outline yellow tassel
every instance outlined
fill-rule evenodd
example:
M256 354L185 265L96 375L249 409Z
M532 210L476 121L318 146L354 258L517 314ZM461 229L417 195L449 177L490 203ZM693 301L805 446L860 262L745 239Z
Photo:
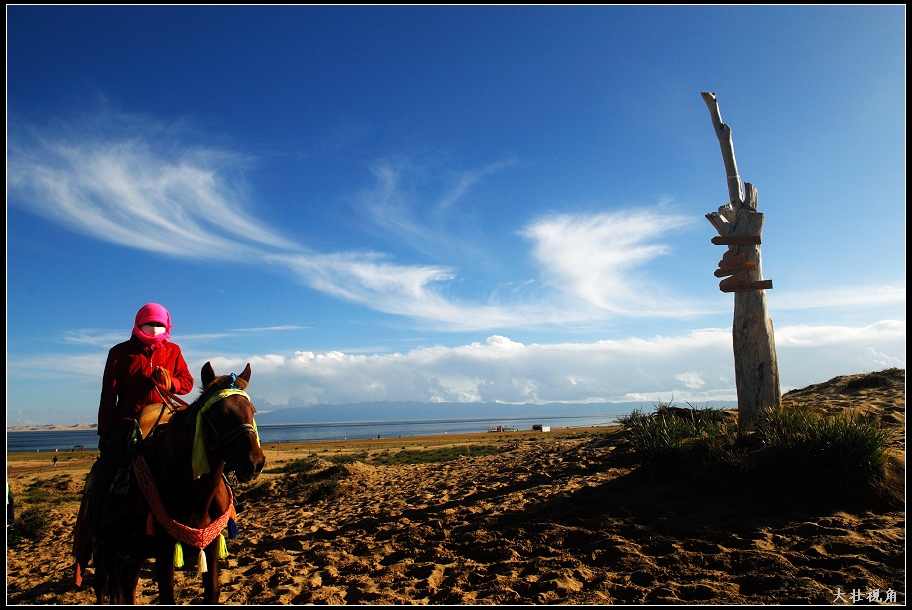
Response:
M221 560L228 556L228 551L226 542L225 538L223 534L219 534L218 539L218 556Z
M175 546L173 560L173 565L175 568L179 568L183 567L184 563L183 555L182 551L182 547L180 543L176 541Z
M198 568L197 572L200 576L208 571L206 556L203 549L199 550L198 564Z
M155 533L155 526L154 528L155 520L154 515L150 512L148 515L146 523L146 534L152 537Z

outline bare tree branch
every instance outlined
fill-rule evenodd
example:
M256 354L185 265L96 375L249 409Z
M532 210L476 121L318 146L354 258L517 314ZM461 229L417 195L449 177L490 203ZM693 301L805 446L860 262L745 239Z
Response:
M735 158L733 142L730 127L722 122L720 109L715 94L711 92L702 92L701 95L709 110L714 128L721 148L727 179L730 201L736 212L744 202L744 196Z

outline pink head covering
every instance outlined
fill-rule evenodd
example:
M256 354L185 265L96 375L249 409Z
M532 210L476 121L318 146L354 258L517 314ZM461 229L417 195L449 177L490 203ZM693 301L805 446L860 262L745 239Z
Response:
M170 316L167 310L161 305L154 303L150 303L143 306L136 315L133 331L133 335L154 349L158 347L165 341L169 339L172 326ZM146 333L141 329L141 326L150 323L158 323L164 325L165 329L164 333L152 336Z

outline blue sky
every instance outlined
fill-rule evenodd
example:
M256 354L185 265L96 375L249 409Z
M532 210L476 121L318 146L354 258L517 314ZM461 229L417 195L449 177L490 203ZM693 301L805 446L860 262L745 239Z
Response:
M7 424L95 422L104 360L109 347L128 338L136 310L149 301L166 306L194 377L207 360L222 374L252 364L251 396L259 409L369 401L484 402L706 401L735 399L731 328L734 295L720 292L713 272L723 252L704 216L728 201L722 156L700 91L717 92L723 120L731 126L741 178L757 186L764 222L763 261L783 392L844 375L905 366L905 6L708 7L704 6L193 7L7 6Z

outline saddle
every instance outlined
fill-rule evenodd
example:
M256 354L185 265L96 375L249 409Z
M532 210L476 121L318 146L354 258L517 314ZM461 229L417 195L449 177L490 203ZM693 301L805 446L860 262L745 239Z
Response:
M164 403L154 403L146 406L141 410L137 418L139 424L141 439L145 439L154 431L156 427L167 423L176 411L176 409L169 405Z

